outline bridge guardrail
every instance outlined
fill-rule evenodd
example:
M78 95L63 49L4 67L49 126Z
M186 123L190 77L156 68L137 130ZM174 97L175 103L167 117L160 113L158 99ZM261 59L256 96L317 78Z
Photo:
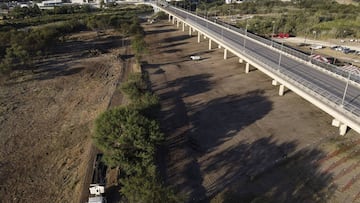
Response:
M284 46L277 42L254 34L247 31L246 36L256 40L268 46L272 46L272 47L291 55L303 60L307 62L309 61L313 64L326 70L334 73L343 77L347 78L350 73L342 69L337 66L332 64L326 63L316 60L311 60L310 56L297 50ZM219 20L215 20L211 18L206 18L206 19L215 23L226 27L239 33L240 34L245 35L245 30L241 28L238 28L234 26ZM360 76L352 74L351 74L349 79L357 83L360 83ZM175 7L178 9L191 13L199 18L203 18L202 17L193 12L182 9L183 8Z
M301 88L309 94L337 110L355 119L359 119L360 115L360 109L346 101L345 100L342 106L342 98L339 97L319 87L314 85L310 82L302 78L297 76L286 69L271 61L265 59L261 56L257 54L257 53L243 47L237 47L232 44L228 43L222 39L219 33L214 32L211 30L207 30L217 37L227 46L235 50L237 50L247 57L255 61L260 62L262 67L263 67L294 85ZM203 29L208 29L200 24L199 26L203 27Z
M211 32L213 36L217 36L227 46L240 51L249 58L253 60L258 62L263 67L294 85L299 87L309 94L313 96L329 106L332 107L338 111L343 113L356 120L358 120L360 116L360 109L346 101L342 105L342 99L335 95L319 87L312 85L312 83L291 73L291 72L285 69L280 67L276 64L268 60L266 60L261 56L250 50L243 47L235 47L231 44L227 43L226 41L222 39L219 33L214 32L210 30L204 26L197 23L195 23L207 30ZM279 67L279 69L279 71L273 68L274 67ZM303 56L305 58L304 56L308 56L300 52ZM339 71L339 73L343 73L345 71ZM262 38L261 37L254 35L258 38ZM263 38L260 40L262 41L265 39ZM332 68L330 65L328 68ZM245 33L244 29L242 32ZM346 75L348 76L348 72ZM231 28L234 29L234 27ZM345 74L342 75L345 76Z

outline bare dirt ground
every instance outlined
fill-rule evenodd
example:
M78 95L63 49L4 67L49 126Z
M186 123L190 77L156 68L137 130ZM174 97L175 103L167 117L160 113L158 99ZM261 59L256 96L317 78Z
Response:
M223 50L215 48L209 51L207 39L197 44L197 37L188 37L188 31L182 32L166 21L144 26L147 33L146 41L150 44L150 55L144 59L147 63L145 69L149 73L153 89L160 97L162 106L161 115L161 125L167 137L165 147L158 153L162 155L159 161L162 176L168 184L174 186L177 191L187 197L188 202L250 202L254 200L258 202L360 202L360 179L359 148L360 139L356 133L350 130L345 137L338 136L338 129L331 127L331 117L290 91L282 97L278 96L278 89L271 85L271 79L254 69L248 74L244 74L244 64L240 64L235 56L223 61ZM201 55L202 61L189 61L189 55Z
M88 190L88 177L91 172L86 168L93 163L90 158L94 156L94 149L91 145L91 135L93 127L93 122L97 115L105 110L108 106L122 72L122 61L117 57L120 51L121 41L116 37L107 34L97 37L95 32L84 32L70 37L69 41L59 47L55 53L40 61L35 63L36 68L32 70L20 70L13 74L11 79L1 84L0 97L0 202L79 202L82 197L83 189Z

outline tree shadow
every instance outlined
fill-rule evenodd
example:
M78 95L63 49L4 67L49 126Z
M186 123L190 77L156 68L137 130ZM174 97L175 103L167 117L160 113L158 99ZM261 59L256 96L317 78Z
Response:
M49 54L39 59L34 60L32 67L16 68L16 70L20 71L27 70L32 72L26 72L22 75L13 78L7 83L8 85L22 83L37 80L42 80L51 79L60 76L66 76L74 74L81 72L83 68L75 67L69 67L68 63L81 59L85 58L96 57L104 53L108 53L110 49L116 48L121 46L121 42L120 37L116 36L104 36L106 37L89 40L85 40L81 41L77 40L70 40L61 44L57 46L52 50L51 49ZM18 78L25 76L26 79ZM18 80L21 82L16 82Z
M167 45L165 45L157 48L171 48L177 46L188 44L188 42L177 42L179 43L174 43Z
M272 103L267 98L263 96L263 91L258 90L256 91L248 92L242 95L231 95L221 98L215 99L207 103L192 104L189 110L191 113L190 119L193 126L192 128L191 137L194 143L201 143L197 149L197 151L205 153L212 150L225 141L233 136L245 127L253 123L267 114L272 108Z
M244 202L272 202L276 203L289 202L326 202L334 193L336 189L335 185L331 184L333 179L331 173L320 171L318 161L325 156L325 153L316 149L303 149L295 152L296 142L276 143L274 136L269 137L261 138L250 144L246 143L240 143L236 146L226 150L221 156L212 157L209 166L206 170L217 170L214 168L227 168L223 175L213 182L212 191L208 189L208 195L213 196L219 191L228 188L221 194L223 202L233 203ZM285 149L286 156L283 154Z
M168 81L165 87L166 88L173 88L177 89L176 94L182 98L191 96L209 91L212 87L212 82L209 80L212 76L212 74L196 74L198 75L187 76L173 80L174 81ZM167 93L161 94L160 97L165 99L170 97L175 93L173 92L169 92Z
M159 34L169 32L173 32L178 30L176 29L171 28L169 29L161 29L153 30L149 30L145 32L147 34L145 35Z
M188 152L177 158L179 163L187 159L187 164L182 165L183 169L179 171L178 163L169 164L167 171L168 182L173 183L173 178L177 176L182 178L182 183L175 183L177 190L182 192L188 191L188 202L207 202L221 191L224 202L322 202L331 197L336 188L332 184L332 174L321 172L317 161L324 157L325 153L316 149L303 149L296 152L297 142L293 141L280 143L275 136L259 131L257 137L243 138L236 137L238 133L262 118L272 109L272 103L263 95L263 91L258 90L241 95L231 95L215 99L207 103L196 102L186 105L181 98L201 92L196 89L194 93L192 88L197 87L196 83L188 83L189 76L177 81L168 82L168 86L179 86L174 94L180 99L176 103L183 107L175 112L173 108L162 112L164 116L162 123L168 126L167 130L171 135L167 140L166 145L168 151L184 149ZM162 95L161 99L169 99L172 95ZM174 129L184 129L180 134ZM190 128L183 128L186 124Z
M168 43L169 42L173 42L186 40L187 39L192 37L188 35L178 35L180 36L168 37L163 39L162 42Z
M181 49L168 49L170 50L165 50L161 52L163 53L174 53L182 51Z

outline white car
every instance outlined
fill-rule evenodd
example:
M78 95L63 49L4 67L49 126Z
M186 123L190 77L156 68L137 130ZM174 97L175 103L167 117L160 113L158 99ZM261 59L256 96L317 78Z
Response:
M191 58L189 59L194 60L200 60L202 58L199 56L193 56L195 55L189 57Z

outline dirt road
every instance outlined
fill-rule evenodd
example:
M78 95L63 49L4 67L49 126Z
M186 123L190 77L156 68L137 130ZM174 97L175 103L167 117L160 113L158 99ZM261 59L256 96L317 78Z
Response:
M168 184L174 186L176 190L188 197L188 202L249 202L256 199L260 202L270 200L278 202L341 202L350 196L349 201L358 201L354 197L360 190L360 181L351 178L359 173L357 166L353 166L356 154L350 152L358 150L356 143L358 139L356 134L350 131L346 137L338 138L338 129L330 127L331 117L288 90L283 97L278 96L278 89L271 85L271 79L254 69L248 74L244 73L244 64L239 64L238 58L232 56L227 60L223 60L223 49L208 50L208 41L204 39L198 45L196 36L188 37L188 31L182 32L166 22L146 26L147 35L146 40L150 45L150 56L145 59L147 63L145 70L149 72L153 90L160 96L162 105L161 118L161 125L167 137L166 145L162 151L161 173ZM204 60L192 61L188 58L192 55L200 55ZM337 163L339 156L348 157ZM341 174L344 168L349 172ZM337 150L343 148L347 150Z

